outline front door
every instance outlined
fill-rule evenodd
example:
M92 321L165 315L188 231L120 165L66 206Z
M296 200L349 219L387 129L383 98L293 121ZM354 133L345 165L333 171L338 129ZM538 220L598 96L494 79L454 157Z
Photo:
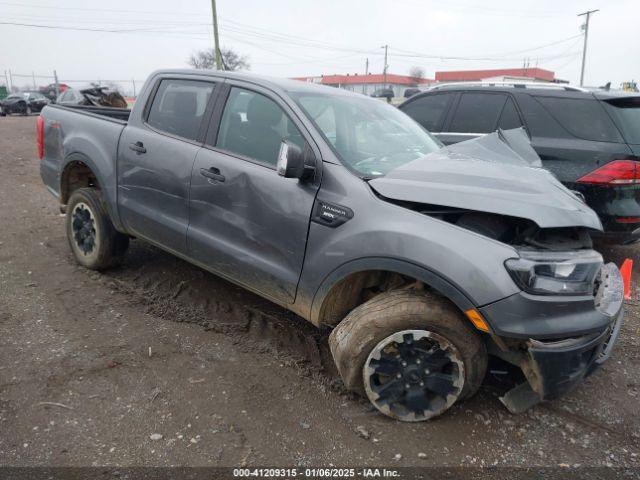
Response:
M121 137L118 155L118 199L121 218L128 231L177 253L186 253L186 233L188 222L188 195L193 164L200 147L203 134L200 130L210 112L208 108L214 88L213 82L178 79L161 79L143 122L126 127Z
M197 154L191 180L190 221L187 238L189 255L208 268L270 298L283 303L293 302L303 262L311 213L319 183L315 181L302 182L298 180L279 176L275 169L277 156L282 140L288 140L302 147L308 140L294 121L295 116L289 107L277 97L258 87L243 88L240 83L227 88L228 94L219 122L213 120L206 144Z

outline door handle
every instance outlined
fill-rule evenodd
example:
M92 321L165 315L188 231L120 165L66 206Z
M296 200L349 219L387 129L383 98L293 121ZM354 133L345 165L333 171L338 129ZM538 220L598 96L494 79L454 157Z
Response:
M200 174L205 177L221 182L225 182L225 176L221 174L219 169L215 167L210 167L209 169L201 168L200 170Z
M146 153L146 149L143 144L143 143L139 141L135 143L131 143L128 148L140 154Z

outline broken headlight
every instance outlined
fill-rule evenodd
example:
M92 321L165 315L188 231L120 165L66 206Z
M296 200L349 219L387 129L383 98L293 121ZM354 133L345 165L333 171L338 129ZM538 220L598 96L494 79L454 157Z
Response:
M525 291L533 294L548 295L588 295L593 294L595 281L603 263L602 255L592 250L563 252L547 251L533 251L519 250L520 258L506 260L505 266L518 285Z

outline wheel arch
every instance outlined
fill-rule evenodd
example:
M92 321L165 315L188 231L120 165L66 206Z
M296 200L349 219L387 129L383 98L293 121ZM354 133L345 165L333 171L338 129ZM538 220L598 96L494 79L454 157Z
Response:
M325 277L314 295L311 308L310 321L317 326L327 326L332 327L338 324L347 313L361 303L360 298L360 293L376 275L390 276L395 275L411 278L421 282L430 289L438 293L449 300L463 312L476 307L470 297L451 281L436 273L422 266L403 260L384 257L367 257L348 262L337 268Z
M106 209L114 225L118 231L122 231L120 224L118 215L111 197L113 194L101 173L101 170L93 159L88 155L78 152L73 152L66 156L61 166L59 181L60 194L59 198L61 211L64 213L69 199L72 193L79 188L90 187L94 187L102 191L103 197Z
M75 189L92 186L101 189L101 182L98 176L98 170L92 160L87 156L81 153L71 153L65 159L62 165L60 176L60 204L66 205L71 195Z

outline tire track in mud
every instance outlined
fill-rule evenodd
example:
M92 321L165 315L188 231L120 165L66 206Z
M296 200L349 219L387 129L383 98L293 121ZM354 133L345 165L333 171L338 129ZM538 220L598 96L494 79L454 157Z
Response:
M86 272L91 276L109 287L130 297L131 303L144 306L145 313L178 323L189 323L199 325L205 330L226 335L234 339L235 346L243 351L272 354L280 359L284 364L296 366L303 376L311 378L314 383L324 391L328 389L341 393L347 393L337 376L327 343L327 336L300 317L244 289L143 242L133 241L122 267L100 273Z

